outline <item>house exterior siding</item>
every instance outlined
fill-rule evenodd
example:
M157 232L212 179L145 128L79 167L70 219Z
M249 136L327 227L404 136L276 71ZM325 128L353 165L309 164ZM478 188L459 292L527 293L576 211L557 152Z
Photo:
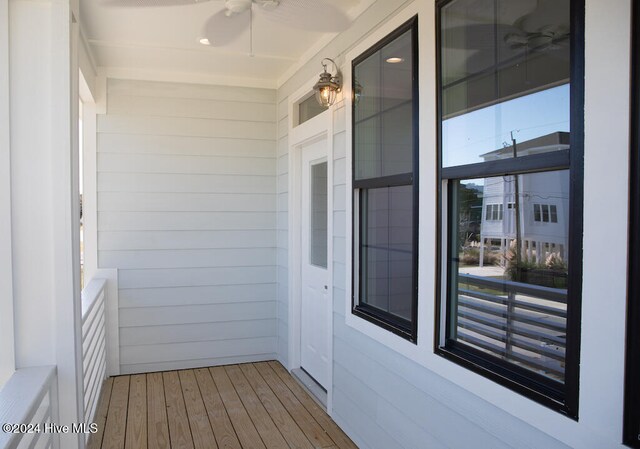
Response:
M119 312L121 373L130 373L222 364L227 362L273 359L277 349L276 262L276 106L274 90L118 80L110 79L107 86L107 111L98 117L97 156L98 268L117 268L119 272Z
M419 12L421 73L420 78L420 113L421 145L420 186L419 327L423 353L415 357L408 356L349 324L347 306L351 301L347 294L350 276L345 267L351 252L348 236L352 229L346 213L350 207L345 185L352 170L345 156L352 150L346 131L345 101L333 106L334 136L333 280L333 376L330 410L332 416L361 448L508 448L605 448L622 447L622 406L626 245L628 140L629 1L612 3L599 0L586 0L586 81L585 192L585 218L582 352L579 420L575 421L434 355L433 342L436 263L435 226L436 188L435 93L435 1L411 2L393 1L376 3L358 19L350 29L339 35L278 89L278 101L283 105L288 97L315 76L322 56L336 59L343 73L350 70L344 56L405 7ZM280 345L278 356L286 364L288 351ZM288 302L281 296L287 291L279 288L279 304ZM604 142L615 131L615 142Z

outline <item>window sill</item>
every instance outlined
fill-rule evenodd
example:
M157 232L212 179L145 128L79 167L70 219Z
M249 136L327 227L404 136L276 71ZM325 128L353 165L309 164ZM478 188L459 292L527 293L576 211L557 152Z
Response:
M534 380L530 374L520 373L510 369L507 364L503 365L492 361L488 358L482 357L462 348L453 345L444 347L437 347L434 353L474 373L490 380L524 397L562 414L573 420L578 421L577 410L569 406L561 391L552 387L545 383Z

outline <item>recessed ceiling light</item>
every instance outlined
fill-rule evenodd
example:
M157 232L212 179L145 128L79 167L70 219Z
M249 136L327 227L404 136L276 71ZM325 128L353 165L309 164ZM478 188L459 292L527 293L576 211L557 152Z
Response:
M387 59L386 58L386 62L390 64L396 64L404 62L404 58L396 57L391 57Z
M203 45L211 45L211 44L208 38L201 38L200 40L199 38L199 43Z

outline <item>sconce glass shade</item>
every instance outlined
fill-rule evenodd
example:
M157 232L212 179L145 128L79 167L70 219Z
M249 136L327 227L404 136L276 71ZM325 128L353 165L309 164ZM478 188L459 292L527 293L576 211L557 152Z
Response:
M316 99L321 106L328 107L332 105L335 101L337 93L340 89L340 85L335 78L329 73L325 70L321 75L319 80L314 87L315 95Z

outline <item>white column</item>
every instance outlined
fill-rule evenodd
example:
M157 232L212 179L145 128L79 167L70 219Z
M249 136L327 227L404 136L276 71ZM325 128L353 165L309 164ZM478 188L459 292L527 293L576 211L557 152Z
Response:
M70 0L9 0L9 63L12 229L16 364L18 368L42 365L57 365L59 402L58 424L68 424L79 421L82 414L82 388L80 346L79 231L77 136L77 68L75 36ZM60 448L84 447L84 436L69 434L60 436Z
M9 17L8 0L0 0L0 386L4 383L12 373L15 367L13 293L12 251L11 234L11 187L10 158L9 81L9 34L8 29Z

